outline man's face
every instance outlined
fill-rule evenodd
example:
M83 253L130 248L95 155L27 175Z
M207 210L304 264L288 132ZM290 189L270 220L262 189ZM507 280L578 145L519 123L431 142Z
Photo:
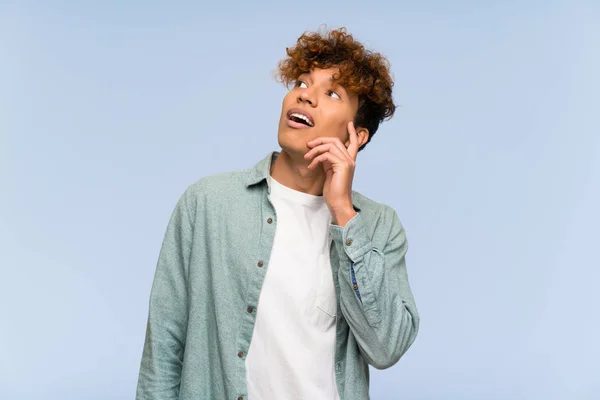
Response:
M309 149L306 143L318 137L338 137L347 146L349 142L349 134L347 130L348 122L353 121L358 107L358 96L331 82L332 75L337 72L337 67L327 69L313 69L310 73L306 73L299 76L294 87L283 99L278 135L279 146L291 155L304 155Z

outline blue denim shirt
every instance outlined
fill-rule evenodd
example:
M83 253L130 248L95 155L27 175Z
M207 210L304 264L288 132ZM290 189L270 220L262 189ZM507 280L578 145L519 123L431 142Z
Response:
M267 270L277 224L277 216L268 196L270 189L267 177L278 152L271 152L252 168L205 177L190 186L180 198L171 216L159 255L151 291L145 340L137 388L136 400L199 399L247 399L245 359L252 337L260 291ZM408 280L405 259L407 244L405 231L393 209L353 191L352 198L356 215L343 227L331 224L330 231L332 240L330 256L338 309L335 352L335 377L341 400L369 399L369 364L380 370L394 365L413 343L418 332L419 318Z

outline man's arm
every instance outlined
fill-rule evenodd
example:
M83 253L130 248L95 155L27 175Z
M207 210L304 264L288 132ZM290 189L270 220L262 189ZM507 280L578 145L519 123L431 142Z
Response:
M419 317L407 277L405 257L407 244L405 232L394 210L387 206L385 214L379 217L384 221L391 221L391 229L387 232L377 232L376 235L385 235L387 239L381 249L373 246L360 212L342 226L332 225L331 231L340 259L338 270L341 309L358 344L362 355L368 363L379 369L385 369L395 364L415 340L419 325Z
M188 213L185 193L180 199L171 216L164 238L160 252L150 296L146 335L137 387L136 400L159 400L178 399L188 319L187 280L191 247L192 227Z

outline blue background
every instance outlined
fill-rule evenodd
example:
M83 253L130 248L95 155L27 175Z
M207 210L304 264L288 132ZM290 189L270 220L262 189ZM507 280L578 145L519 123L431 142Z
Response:
M160 244L174 204L188 185L207 175L251 166L277 147L277 124L285 88L272 78L277 62L303 31L344 26L368 47L389 56L395 78L396 117L384 124L358 159L354 189L395 208L406 228L410 247L407 257L410 281L423 322L416 342L396 366L384 371L372 370L372 399L600 399L599 235L600 217L600 76L600 5L594 1L398 1L258 2L54 1L3 1L0 10L0 399L133 399L145 332L149 295Z

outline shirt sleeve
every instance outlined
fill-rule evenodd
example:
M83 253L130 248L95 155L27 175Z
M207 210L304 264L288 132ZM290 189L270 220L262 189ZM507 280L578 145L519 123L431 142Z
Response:
M377 237L378 248L369 234L360 211L343 227L332 224L330 229L336 250L339 256L338 277L340 288L340 304L342 312L358 344L362 355L368 363L379 369L385 369L395 364L414 342L418 331L419 317L409 283L407 274L405 256L408 246L404 229L393 209L388 206L380 217L373 237Z
M151 290L146 332L135 400L157 400L178 399L180 385L188 317L187 290L187 274L191 249L192 225L189 219L185 193L178 202L171 216L161 247Z

